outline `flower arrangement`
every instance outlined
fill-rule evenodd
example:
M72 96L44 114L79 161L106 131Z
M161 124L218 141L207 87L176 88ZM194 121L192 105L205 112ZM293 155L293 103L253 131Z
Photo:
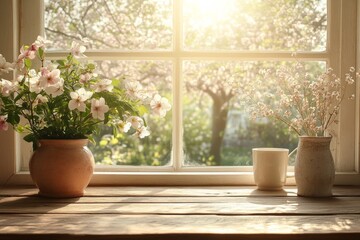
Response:
M334 73L333 69L329 68L315 79L307 72L304 65L297 61L294 68L284 66L280 68L275 72L268 70L263 70L259 72L263 79L267 79L275 77L277 84L273 93L263 94L250 106L252 118L263 117L273 118L284 123L299 135L312 136L325 136L325 132L328 131L330 126L338 122L337 118L342 101L346 98L353 99L355 95L346 96L346 89L348 85L354 84L355 80L354 76L359 79L360 73L355 73L355 68L351 67L348 73L345 74L345 82L342 82L340 78ZM255 93L253 96L260 95Z
M125 132L143 138L151 134L144 120L140 115L150 111L163 118L171 108L169 101L153 90L148 90L136 81L125 81L105 79L100 79L95 71L95 64L83 61L86 48L81 42L73 42L69 53L64 59L47 61L45 57L45 49L50 42L40 36L33 44L21 47L18 59L13 63L7 62L4 57L0 54L0 74L18 70L18 78L13 81L1 79L0 84L0 130L7 130L10 123L16 131L27 134L23 139L29 142L33 142L36 148L38 139L78 139L87 138L91 139L91 135L96 132L101 124L106 124L114 127L115 132ZM35 66L40 66L36 71Z

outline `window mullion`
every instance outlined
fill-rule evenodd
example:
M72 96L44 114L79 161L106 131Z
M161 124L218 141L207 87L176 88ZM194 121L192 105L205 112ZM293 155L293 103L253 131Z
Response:
M182 166L183 153L182 122L182 61L180 57L182 49L182 0L173 0L173 47L174 51L173 82L173 122L173 139L172 150L173 148L172 160L173 166L175 171L178 171Z

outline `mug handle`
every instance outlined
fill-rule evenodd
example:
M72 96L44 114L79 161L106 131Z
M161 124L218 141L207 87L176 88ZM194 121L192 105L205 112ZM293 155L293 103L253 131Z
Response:
M289 159L297 150L297 148L296 148L288 155ZM289 176L287 173L286 178L294 178L294 176L295 178L294 173L291 173Z

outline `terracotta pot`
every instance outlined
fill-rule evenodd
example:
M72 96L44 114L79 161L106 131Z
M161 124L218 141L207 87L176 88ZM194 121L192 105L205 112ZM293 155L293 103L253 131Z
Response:
M83 196L84 190L89 183L93 173L94 167L94 159L92 153L87 147L88 139L71 139L69 140L39 140L40 146L33 154L30 160L29 166L32 179L39 189L39 195L48 197L63 198L78 197Z
M332 191L335 175L335 170L334 163L330 148L331 137L300 137L297 152L295 163L295 177L298 190L297 194L300 196L309 197L327 197L332 196Z

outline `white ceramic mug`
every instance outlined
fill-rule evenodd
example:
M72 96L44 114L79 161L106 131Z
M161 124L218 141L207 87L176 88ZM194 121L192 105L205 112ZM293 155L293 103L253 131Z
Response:
M256 184L259 190L281 190L283 187L286 181L287 168L289 155L289 150L282 148L253 148L252 151L253 162L254 178Z

